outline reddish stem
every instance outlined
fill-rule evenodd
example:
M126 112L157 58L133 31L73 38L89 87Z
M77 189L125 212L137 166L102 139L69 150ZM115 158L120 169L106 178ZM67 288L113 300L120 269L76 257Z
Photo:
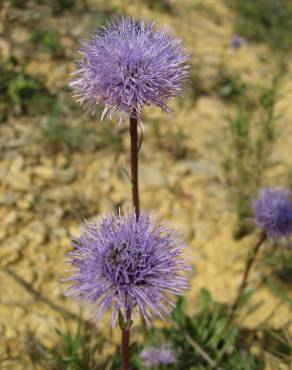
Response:
M130 117L130 126L131 148L131 170L132 192L132 196L133 204L135 211L137 219L139 218L140 212L139 196L138 179L138 126L137 128L138 124L137 118L134 117Z
M129 351L130 333L130 329L128 328L123 328L122 331L122 370L128 370L129 366Z
M261 246L266 239L266 234L263 232L260 238L253 248L249 257L246 264L244 274L240 285L238 291L236 298L232 306L228 322L227 323L226 328L229 328L234 318L235 313L238 308L242 294L245 289L247 285L249 275L252 266L258 253Z

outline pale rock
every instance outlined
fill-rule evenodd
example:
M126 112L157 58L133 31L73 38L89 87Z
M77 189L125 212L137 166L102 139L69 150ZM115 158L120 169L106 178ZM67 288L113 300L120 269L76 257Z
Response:
M19 215L18 215L17 211L13 210L7 214L2 222L5 227L8 227L12 225L16 224L19 219Z
M110 200L114 203L112 204L118 205L122 203L125 198L125 191L124 193L123 189L116 189L110 193ZM130 192L130 187L129 190Z
M167 179L167 183L170 187L175 188L180 180L177 175L172 172L168 174Z
M16 328L15 328L10 325L9 325L5 327L5 337L9 339L12 339L18 337L19 334Z
M16 198L15 200L15 195L11 192L8 192L0 194L0 205L6 205L11 206L15 204Z
M58 153L56 157L56 163L58 167L62 168L66 167L69 163L68 157L67 157L61 152L62 153Z
M10 43L8 41L1 37L0 40L0 53L3 59L3 60L7 60L11 54L11 50Z
M27 173L23 172L17 172L15 173L9 173L5 178L5 183L10 186L15 190L20 191L30 191L31 187L31 181L30 177Z
M29 284L34 284L36 280L36 274L33 264L30 262L25 261L25 263L23 264L22 265L18 272L19 276L20 276ZM24 262L22 260L21 263L23 263Z
M13 160L10 167L10 171L14 173L17 173L24 169L24 158L21 156L19 156Z
M27 243L27 238L22 235L18 235L14 238L11 238L5 242L5 244L1 246L0 253L0 259L6 259L13 254L20 252L26 245Z
M13 315L16 320L20 320L24 315L25 317L26 312L24 308L19 306L15 306L13 310Z
M60 284L56 284L56 285L51 294L49 295L54 299L62 298L64 296L62 286Z
M140 169L141 186L150 187L162 187L165 185L166 181L165 177L161 171L161 170L157 168L150 165L141 164Z
M183 160L179 162L174 166L173 170L176 174L180 175L184 175L190 173L192 173L200 175L204 177L221 177L221 174L219 166L204 159L199 159L201 160Z
M20 198L17 202L17 207L22 210L27 210L31 209L32 206L34 201L34 198L32 194L28 194L27 196Z
M11 31L11 37L14 41L16 43L19 45L23 45L28 43L31 37L31 33L28 30L28 29L21 25L16 26L18 27L13 27Z
M67 183L71 183L76 177L76 172L74 168L75 167L67 167L69 168L61 169L59 168L55 169L55 175L56 179L58 182L66 184Z
M25 235L29 240L29 244L32 248L36 246L41 245L46 241L48 232L46 225L41 221L37 220L32 222L29 226L29 228L25 230Z
M1 229L0 227L0 241L4 240L7 236L8 235L8 231L7 229L2 227Z
M63 208L58 207L51 210L53 211L52 214L47 215L45 221L46 225L50 226L49 227L54 229L55 228L59 226L61 221L63 217L65 212Z
M52 230L52 234L55 238L60 239L64 237L68 237L67 236L68 233L66 229L62 227L59 227Z
M34 168L34 175L43 180L52 181L55 179L55 175L54 170L52 167L48 166L38 166Z
M39 260L42 262L47 262L49 259L48 255L45 253L41 253L39 256Z
M67 249L71 247L71 242L70 237L66 235L67 236L62 237L59 242L59 244L61 247L62 248ZM80 232L79 230L78 234Z
M58 187L47 189L43 192L43 195L45 199L54 201L59 202L70 202L75 197L75 193L74 189L70 186L58 186Z

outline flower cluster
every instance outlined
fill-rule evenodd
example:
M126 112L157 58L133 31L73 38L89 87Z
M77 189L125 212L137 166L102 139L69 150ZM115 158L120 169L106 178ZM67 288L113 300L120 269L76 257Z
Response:
M163 345L159 347L150 347L146 349L141 352L140 357L144 363L147 368L151 368L156 367L160 365L167 365L175 363L176 359L175 355L171 348L167 345Z
M173 304L170 298L170 294L180 294L188 288L188 282L184 274L189 268L182 256L183 245L174 231L156 221L152 215L141 214L137 221L135 213L126 213L124 217L120 213L117 217L111 213L102 219L98 226L86 224L82 235L78 238L73 239L75 250L69 254L69 261L73 268L72 275L67 278L72 284L68 291L69 295L81 300L85 303L92 304L94 317L96 321L102 318L107 309L112 308L112 325L115 325L119 311L123 314L124 320L128 320L136 306L149 326L150 320L155 314L164 319L168 315Z
M292 194L290 190L282 188L264 188L252 202L252 208L253 210L255 223L264 231L269 238L274 239L281 237L285 237L292 234Z
M153 104L168 112L167 101L171 98L181 93L183 81L187 78L189 68L186 64L188 57L182 46L181 40L173 38L165 29L155 31L153 23L147 25L143 20L137 21L131 18L123 18L116 21L108 22L106 26L98 29L89 43L83 43L82 58L75 73L71 85L78 100L88 108L94 111L96 105L102 103L105 107L102 117L107 116L111 117L117 113L120 117L120 122L124 121L125 117L129 115L141 120L141 110L143 106Z

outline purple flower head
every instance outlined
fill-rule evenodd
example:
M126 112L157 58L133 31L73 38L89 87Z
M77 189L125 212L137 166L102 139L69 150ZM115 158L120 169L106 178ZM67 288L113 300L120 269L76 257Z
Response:
M241 36L237 35L235 36L233 36L230 42L230 46L231 48L236 50L241 48L242 45L244 40Z
M144 363L147 368L152 368L161 365L167 365L175 363L176 359L175 355L171 348L167 345L163 344L165 345L163 345L159 347L150 347L146 349L141 352L140 357Z
M119 114L121 124L128 115L141 119L141 110L143 106L153 104L168 112L167 101L171 98L181 93L183 81L187 78L189 66L184 65L189 58L182 47L181 40L173 38L166 30L155 31L153 23L145 24L143 20L137 21L131 18L121 18L121 19L107 23L106 27L99 27L89 43L83 43L82 58L78 63L78 67L71 85L78 100L88 108L94 111L95 106L100 103L104 105L103 117L108 115L110 119L114 114Z
M74 251L69 254L69 262L73 267L71 276L64 280L72 283L66 294L91 305L93 316L96 321L100 320L108 309L112 308L112 325L115 325L119 311L123 314L124 320L128 320L133 310L139 310L149 326L150 320L155 314L165 319L174 303L171 301L170 294L180 294L188 288L188 282L184 274L189 268L182 256L182 251L184 247L174 231L156 221L153 216L142 213L137 222L135 213L131 214L127 212L125 216L109 214L96 225L86 224L83 232L79 238L73 239Z
M252 208L253 210L255 223L266 233L269 238L275 239L280 237L287 236L292 233L292 208L291 191L283 188L264 188L252 202Z

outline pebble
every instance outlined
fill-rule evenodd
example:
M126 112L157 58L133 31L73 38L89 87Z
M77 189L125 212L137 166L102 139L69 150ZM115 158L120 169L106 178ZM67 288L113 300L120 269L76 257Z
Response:
M70 183L75 180L76 176L76 172L74 168L73 167L69 167L65 169L61 169L59 168L55 170L55 175L56 179L59 183L63 183L65 184Z
M6 192L2 194L0 194L0 205L3 205L10 206L14 205L16 200L15 197L14 193L10 192Z
M166 184L166 179L164 175L161 171L161 170L157 168L150 165L141 164L140 169L140 178L141 178L140 182L142 186L151 187L162 187Z
M69 163L69 161L68 157L67 157L62 153L58 153L56 157L56 163L58 167L62 168L66 167Z
M55 174L53 168L48 166L36 166L33 171L35 175L39 178L43 180L46 180L51 181L55 179Z
M17 211L15 210L11 210L2 221L2 224L6 227L8 227L12 225L16 224L19 219L19 216Z
M5 334L6 338L11 339L18 337L19 334L16 328L15 328L10 325L9 325L5 327Z
M19 191L29 191L31 188L31 181L30 177L27 173L23 172L17 172L13 173L9 173L5 178L4 181L7 185L12 187L12 189Z
M34 201L34 198L32 194L28 194L27 196L20 198L17 202L17 207L21 210L27 210L31 209L32 206Z

